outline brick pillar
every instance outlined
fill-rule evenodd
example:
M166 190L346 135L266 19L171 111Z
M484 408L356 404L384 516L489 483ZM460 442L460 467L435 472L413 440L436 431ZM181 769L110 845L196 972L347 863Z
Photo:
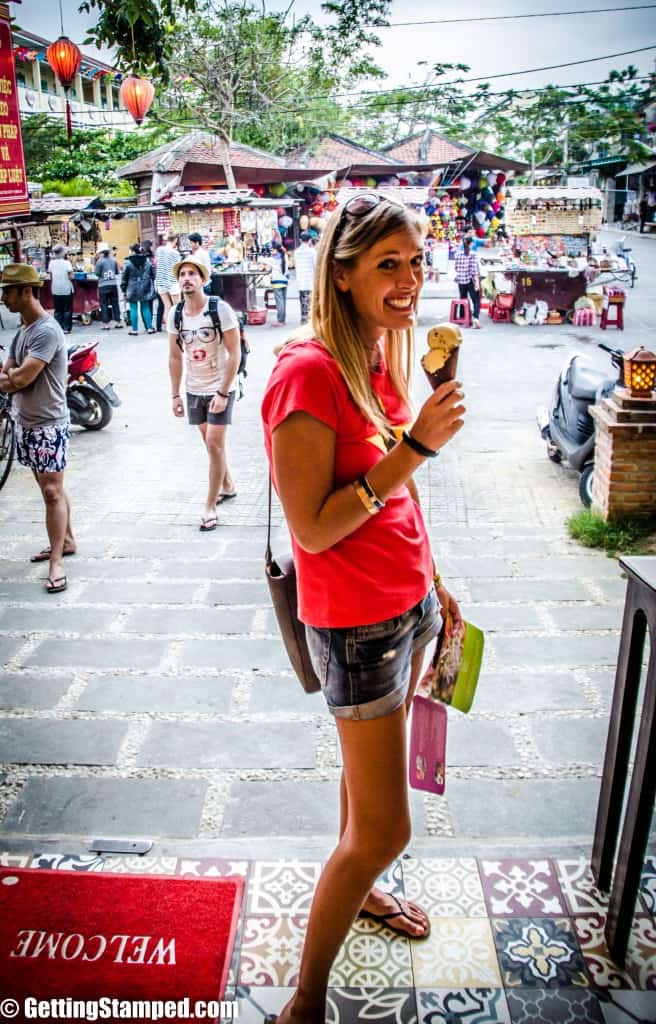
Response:
M644 399L631 398L624 388L616 388L611 395L590 409L596 428L594 460L595 466L592 489L593 509L609 520L630 516L648 516L656 513L656 397Z

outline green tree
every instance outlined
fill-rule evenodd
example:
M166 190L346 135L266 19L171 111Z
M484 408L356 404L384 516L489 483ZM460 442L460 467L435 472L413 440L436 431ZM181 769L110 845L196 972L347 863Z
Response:
M63 183L70 182L79 177L89 183L91 189L103 195L125 195L125 183L116 178L116 168L168 140L163 138L161 129L146 128L140 131L125 132L102 129L75 129L72 146L68 141L65 128L60 122L46 115L36 114L24 119L22 123L22 132L27 174L30 180L53 183L57 181Z

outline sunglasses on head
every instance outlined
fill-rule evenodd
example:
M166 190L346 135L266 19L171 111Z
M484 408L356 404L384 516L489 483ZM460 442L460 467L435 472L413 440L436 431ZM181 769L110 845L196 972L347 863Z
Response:
M369 192L356 195L349 199L342 207L339 214L339 218L333 239L333 249L336 248L344 228L346 215L357 217L365 215L370 212L383 202L387 202L391 204L403 208L403 204L373 192Z

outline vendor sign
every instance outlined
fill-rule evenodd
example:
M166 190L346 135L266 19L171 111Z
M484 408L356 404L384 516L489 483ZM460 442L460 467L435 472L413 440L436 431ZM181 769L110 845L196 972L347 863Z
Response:
M2 17L2 12L8 10L0 3L0 217L12 216L30 212L22 141L11 32L9 21Z

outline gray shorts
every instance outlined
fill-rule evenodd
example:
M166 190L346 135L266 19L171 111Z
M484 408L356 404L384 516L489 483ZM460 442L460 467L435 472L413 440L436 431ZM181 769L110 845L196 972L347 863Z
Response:
M213 413L209 411L209 406L213 399L214 395L194 395L187 392L187 411L189 424L198 425L205 423L212 425L230 425L232 421L232 413L235 401L236 391L231 391L224 411L220 413Z
M305 626L312 664L321 684L330 712L337 717L353 719L372 719L391 714L405 702L413 654L422 649L438 634L441 627L441 616L435 591L432 586L425 598L402 615L371 625L336 629Z

